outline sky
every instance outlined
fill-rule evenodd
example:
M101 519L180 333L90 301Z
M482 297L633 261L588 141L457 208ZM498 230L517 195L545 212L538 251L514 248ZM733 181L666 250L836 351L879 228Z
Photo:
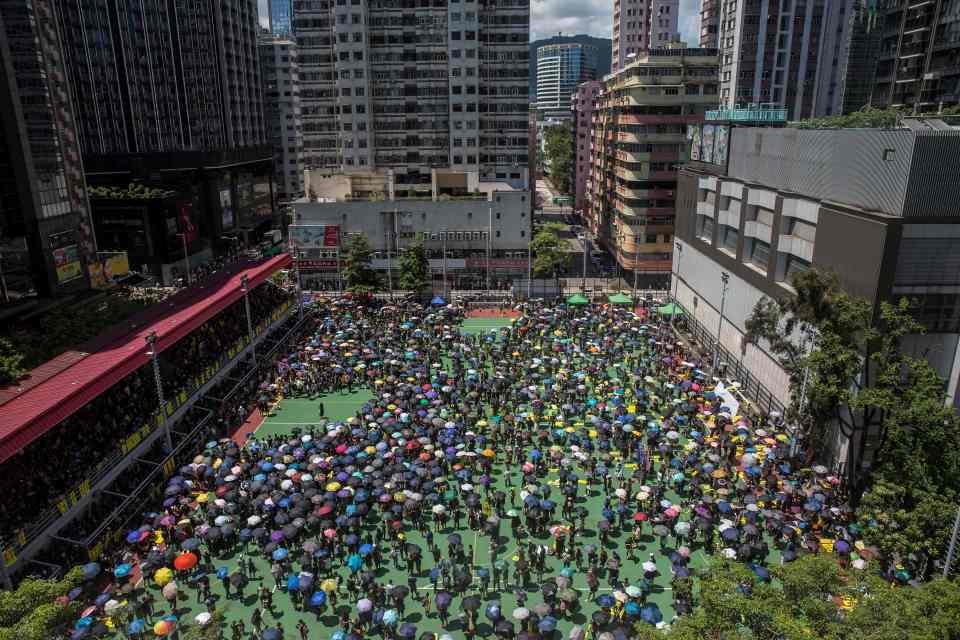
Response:
M594 36L608 38L612 38L612 16L613 0L532 0L530 39L535 40L556 35L559 31L566 35L575 35L584 33ZM682 39L692 46L697 46L699 39L699 0L680 0L680 30ZM258 0L262 24L266 25L267 0Z

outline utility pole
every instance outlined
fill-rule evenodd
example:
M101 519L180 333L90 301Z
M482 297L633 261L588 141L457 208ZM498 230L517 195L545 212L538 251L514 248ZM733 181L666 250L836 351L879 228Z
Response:
M386 237L387 256L388 260L387 268L388 278L388 284L391 302L393 299L393 292L394 290L392 276L392 265L391 242L391 232L393 225L391 222L389 228L385 229ZM398 212L396 206L393 214L394 218L397 216Z
M721 336L725 303L725 299L728 288L729 278L729 274L726 272L721 272L722 290L720 313L718 324L717 343L715 352L713 365L714 373L716 373L719 364L719 360L721 345Z
M186 281L188 285L192 284L192 274L191 276L188 248L186 233L178 233L177 235L181 237L184 255L184 262L186 274Z
M447 290L447 261L446 242L447 232L445 228L441 233L442 247L442 266L443 288L443 297L446 302L448 297Z
M670 321L672 330L674 323L674 318L676 314L677 304L678 287L679 281L681 260L682 256L683 248L682 244L677 240L675 244L677 251L677 273L674 279L674 291L671 309Z
M528 263L527 294L526 296L528 303L531 297L532 275L532 246L531 241L532 240L528 239Z
M582 262L581 293L585 293L585 279L587 260L588 247L590 242L588 233L585 229L581 243L582 245L582 254L583 252Z

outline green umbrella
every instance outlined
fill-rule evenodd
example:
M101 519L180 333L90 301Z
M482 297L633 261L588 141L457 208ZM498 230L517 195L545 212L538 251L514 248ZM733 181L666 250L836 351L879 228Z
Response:
M657 311L658 315L665 316L684 316L684 311L682 307L674 303L670 303L665 305L658 307L656 311Z
M621 292L619 292L608 297L608 301L612 304L619 305L633 305L633 299L626 295Z
M589 304L589 300L581 294L575 294L571 296L566 300L566 304L573 306L580 306Z

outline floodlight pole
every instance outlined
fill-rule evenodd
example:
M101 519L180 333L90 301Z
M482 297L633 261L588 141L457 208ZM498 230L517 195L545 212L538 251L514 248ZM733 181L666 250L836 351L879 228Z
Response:
M721 337L726 294L728 289L729 275L726 271L721 273L722 289L720 315L718 323L717 343L713 363L714 375L716 375L717 368L719 364L719 358L721 346Z
M678 286L679 282L681 258L682 258L683 246L678 240L675 244L677 251L677 269L676 276L674 279L674 291L670 317L671 329L673 328L677 305Z
M157 349L157 336L155 331L151 331L145 338L148 346L148 350L147 354L151 357L160 413L164 427L165 442L168 452L172 452L173 448L172 439L170 431L170 425L165 414L165 402L161 378Z
M247 274L243 274L241 278L241 290L243 294L246 316L246 320L251 347L251 353L254 365L256 365L255 336L253 329L249 297L248 278Z

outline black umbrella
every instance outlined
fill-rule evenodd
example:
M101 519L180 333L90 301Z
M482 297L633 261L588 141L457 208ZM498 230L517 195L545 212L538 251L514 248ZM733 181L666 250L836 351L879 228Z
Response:
M597 611L592 614L591 618L594 624L598 626L604 626L610 622L610 615L605 611Z
M463 610L468 611L476 611L479 609L481 602L479 597L475 596L466 596L462 601L461 605Z

